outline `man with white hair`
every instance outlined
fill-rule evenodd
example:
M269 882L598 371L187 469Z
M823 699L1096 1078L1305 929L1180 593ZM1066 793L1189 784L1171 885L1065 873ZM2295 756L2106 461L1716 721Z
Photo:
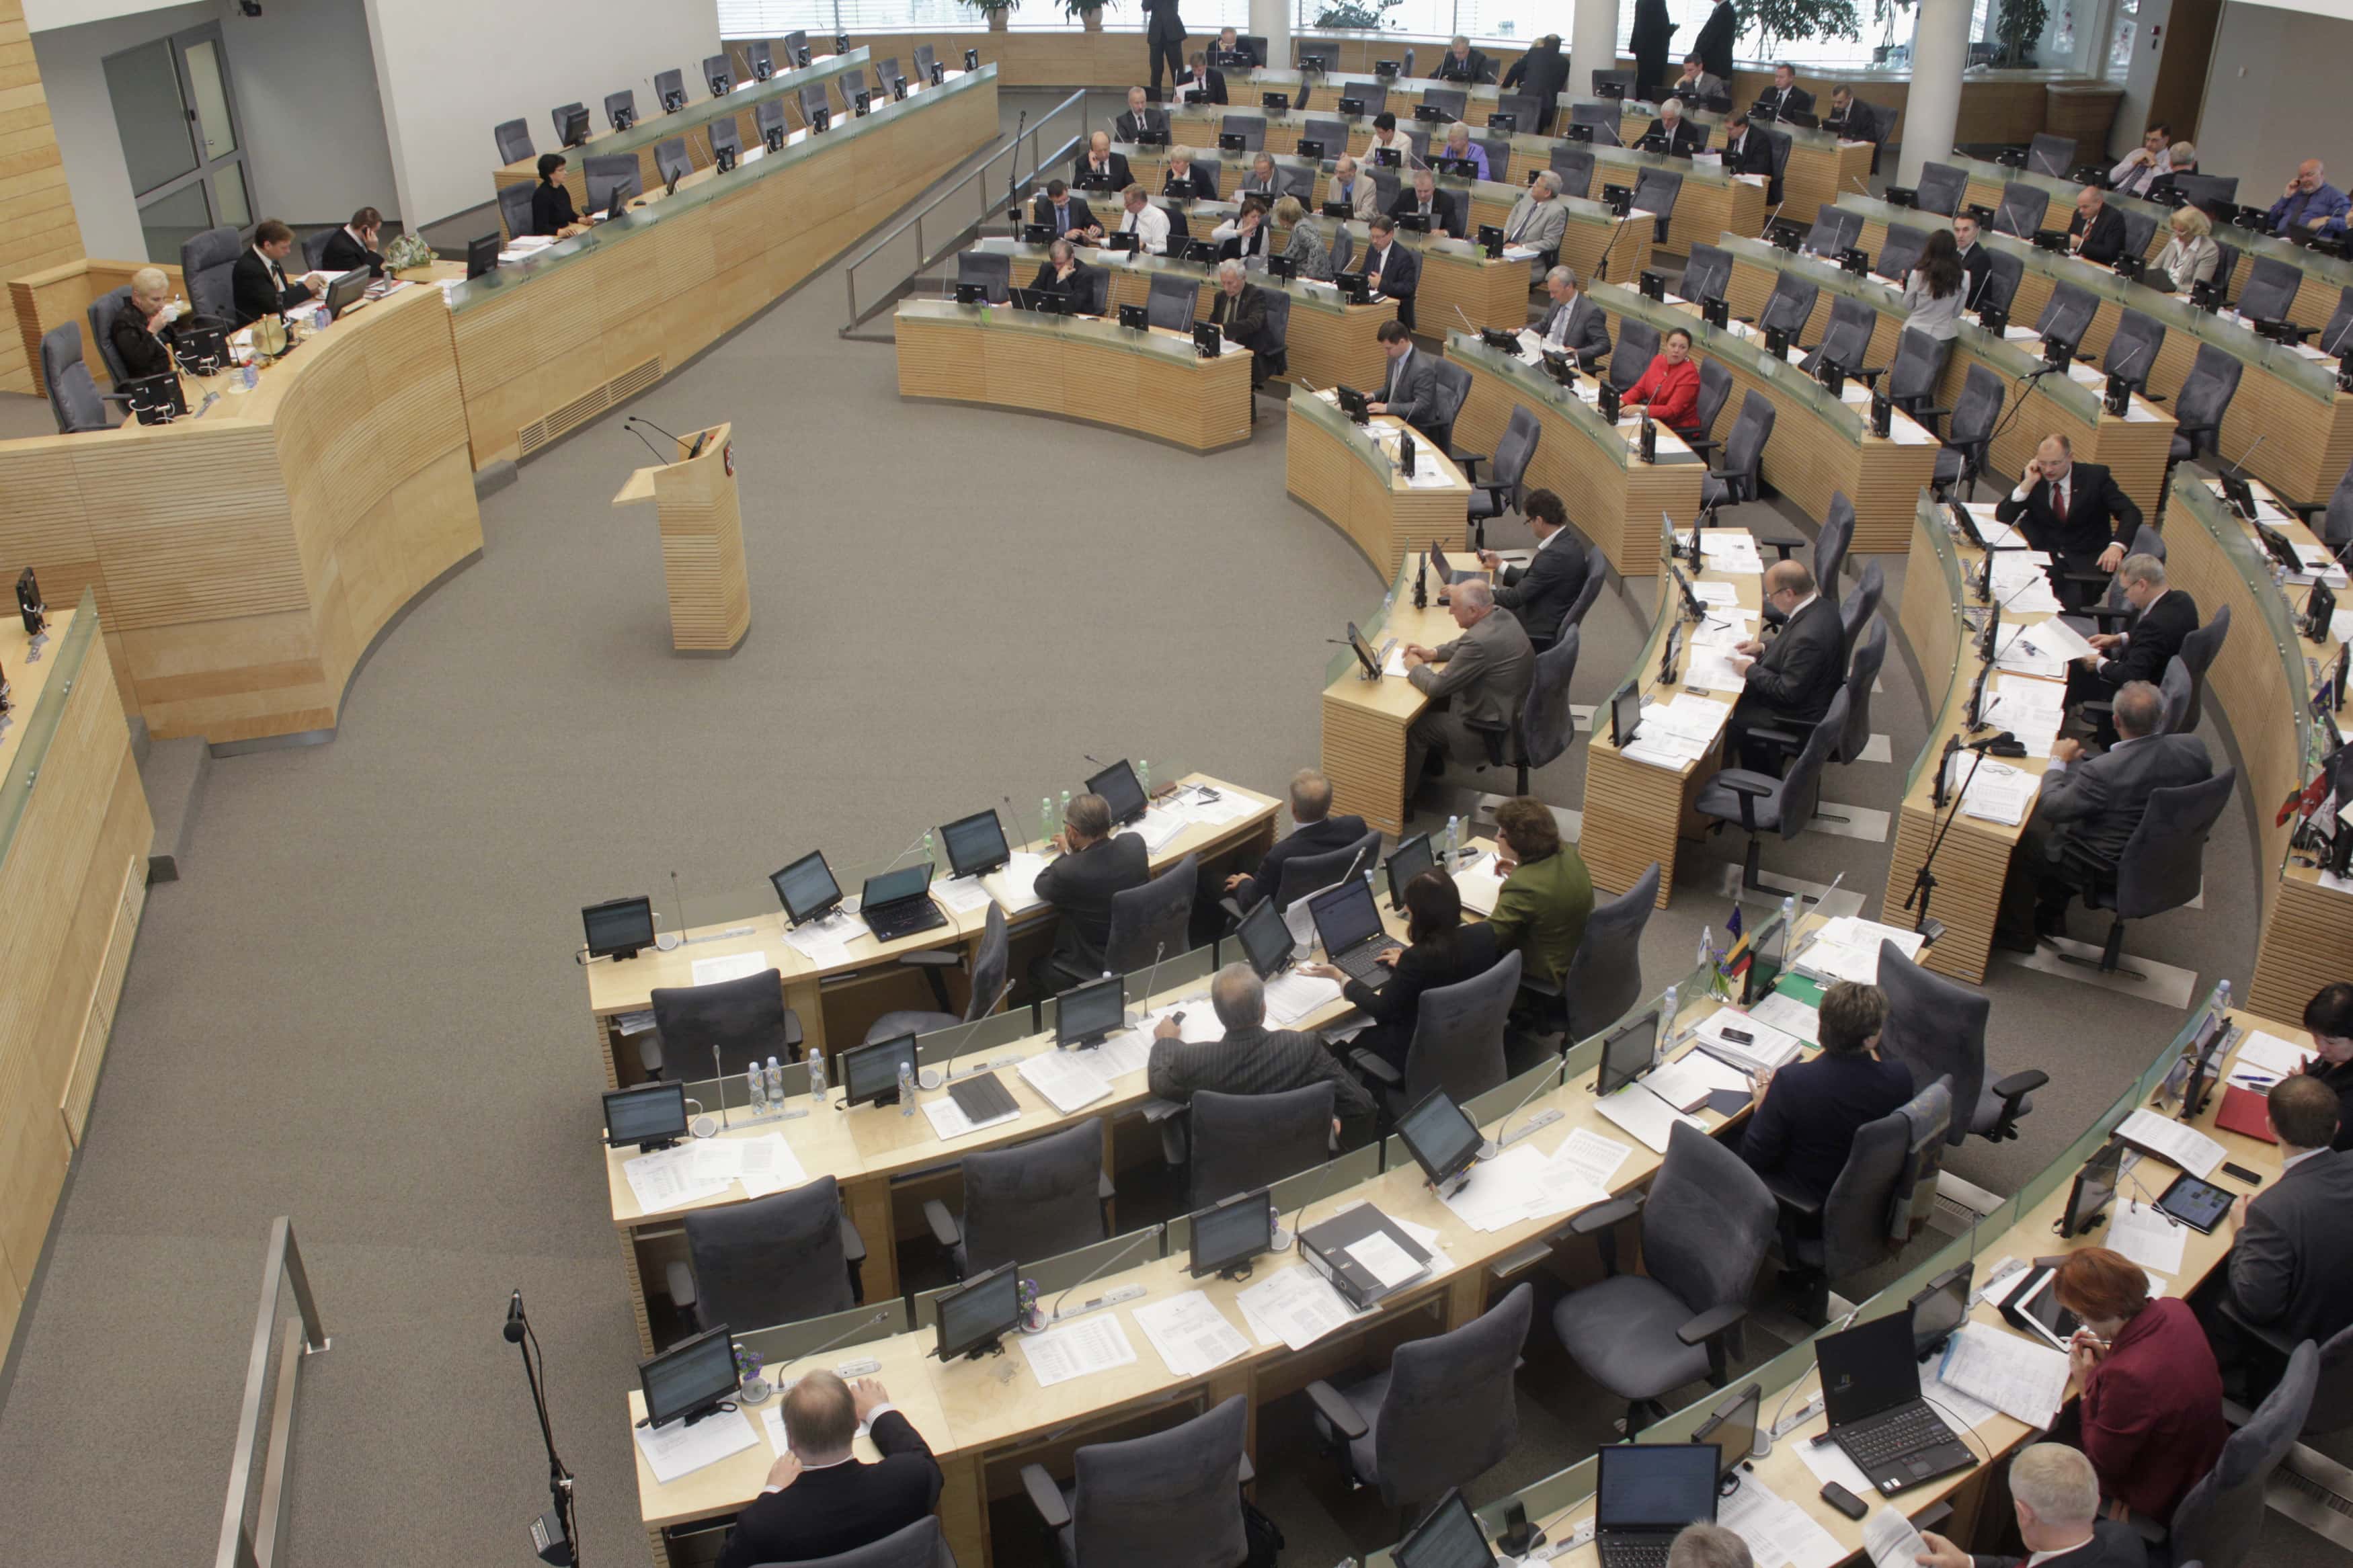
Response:
M1118 226L1118 232L1139 235L1139 246L1144 254L1159 255L1166 252L1170 231L1170 222L1166 213L1153 204L1142 185L1132 184L1123 191L1124 215Z
M1436 188L1434 171L1425 163L1413 169L1409 187L1401 191L1390 209L1390 216L1401 221L1418 217L1424 232L1461 237L1463 232L1461 210L1454 194Z
M1409 729L1405 782L1409 798L1419 786L1427 763L1434 756L1466 761L1484 755L1484 742L1472 725L1491 728L1514 724L1533 677L1535 652L1525 627L1512 611L1496 606L1489 582L1475 578L1453 584L1447 590L1450 614L1462 635L1434 648L1413 643L1403 651L1409 680L1430 703Z
M110 343L132 378L137 379L171 373L175 367L170 345L171 326L186 310L174 302L169 277L160 268L147 266L132 273L129 296L109 326Z
M1921 1531L1926 1550L1915 1558L1920 1568L2143 1568L2147 1555L2138 1535L2127 1522L2099 1520L2099 1485L2090 1459L2077 1450L2053 1442L2027 1447L2012 1460L2008 1479L2019 1528L2029 1556L1970 1554L1935 1532Z
M1229 258L1217 264L1218 290L1212 303L1210 321L1222 329L1225 340L1250 351L1252 357L1251 374L1253 388L1262 385L1267 374L1266 354L1271 350L1263 291L1249 283L1242 262Z
M2335 235L2344 233L2349 205L2347 194L2327 183L2322 160L2316 158L2304 160L2286 184L2283 197L2267 211L2265 224L2270 232L2284 237L2296 229Z
M1505 246L1524 247L1538 252L1537 266L1547 265L1558 253L1565 233L1568 209L1561 197L1561 177L1556 171L1546 169L1538 173L1525 195L1514 205L1504 226Z
M1169 133L1169 121L1166 110L1151 104L1145 88L1138 86L1129 88L1127 94L1127 109L1115 121L1115 136L1118 141L1132 143L1142 142L1148 136L1157 136L1164 144Z
M1443 80L1473 83L1493 81L1494 75L1493 67L1483 52L1472 48L1466 36L1457 35L1451 41L1448 50L1439 62L1438 78Z
M1684 118L1683 100L1670 97L1660 102L1658 115L1646 130L1644 140L1658 138L1654 150L1673 156L1687 157L1706 147L1708 133L1706 126Z
M1573 269L1565 265L1552 267L1546 275L1545 286L1551 302L1537 329L1546 347L1563 349L1576 356L1578 363L1588 369L1610 353L1612 345L1602 309L1579 293Z
M1214 1041L1188 1043L1184 1037L1182 1012L1158 1025L1146 1065L1150 1092L1162 1099L1184 1104L1201 1090L1233 1095L1272 1095L1330 1082L1334 1089L1334 1134L1353 1144L1369 1132L1374 1108L1368 1092L1311 1033L1266 1029L1264 984L1248 963L1231 963L1219 971L1211 982L1210 1002L1223 1036Z
M1674 1537L1668 1552L1667 1568L1754 1568L1754 1559L1744 1539L1732 1530L1712 1523L1695 1523L1687 1526Z
M2133 681L2161 682L2166 668L2200 623L2199 607L2187 591L2169 586L2165 563L2156 556L2137 553L2125 557L2116 577L2135 616L2124 632L2093 634L2088 639L2096 654L2080 660L2069 673L2068 700L2107 700L2123 686Z

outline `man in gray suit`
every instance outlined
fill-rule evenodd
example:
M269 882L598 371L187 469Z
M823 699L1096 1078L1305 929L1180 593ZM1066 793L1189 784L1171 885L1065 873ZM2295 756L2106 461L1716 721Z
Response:
M1381 390L1367 402L1368 413L1392 415L1419 430L1436 418L1439 411L1434 363L1415 350L1409 330L1397 320L1380 322L1376 334L1388 361Z
M2269 1118L2279 1142L2283 1168L2274 1185L2237 1200L2236 1239L2227 1262L2232 1303L2247 1321L2272 1331L2291 1343L2309 1339L2324 1342L2353 1322L2353 1154L2330 1148L2338 1130L2338 1098L2318 1077L2298 1074L2280 1080L2268 1093Z
M1549 269L1544 282L1551 302L1536 330L1545 347L1565 349L1576 356L1577 363L1588 369L1609 356L1612 347L1605 317L1599 307L1579 292L1573 270L1564 264Z
M1403 650L1409 680L1431 701L1409 730L1406 782L1409 797L1418 788L1430 754L1468 757L1483 754L1483 740L1471 728L1473 721L1489 727L1514 723L1532 679L1535 656L1528 636L1513 612L1497 607L1488 582L1475 578L1454 584L1449 591L1451 615L1463 635L1435 648L1414 644Z
M1514 204L1504 226L1505 245L1530 247L1546 258L1557 255L1564 237L1568 210L1561 197L1561 177L1556 171L1546 169L1539 173L1526 194Z
M2157 733L2163 714L2160 690L2147 681L2133 681L2120 688L2112 709L2119 741L2103 755L2086 759L2079 743L2068 738L2056 742L2037 804L2012 857L1995 937L1996 945L2031 952L2041 936L2064 934L2064 912L2089 876L2103 870L2112 876L2155 791L2200 783L2212 775L2212 766L2205 745L2193 735ZM2091 868L2062 854L2071 845L2094 864Z

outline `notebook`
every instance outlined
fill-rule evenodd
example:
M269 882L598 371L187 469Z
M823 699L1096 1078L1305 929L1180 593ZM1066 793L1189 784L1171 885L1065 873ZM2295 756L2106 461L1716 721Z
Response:
M2277 1139L2269 1121L2266 1097L2251 1089L2232 1086L2225 1088L2215 1120L2215 1126L2268 1143L2277 1143Z

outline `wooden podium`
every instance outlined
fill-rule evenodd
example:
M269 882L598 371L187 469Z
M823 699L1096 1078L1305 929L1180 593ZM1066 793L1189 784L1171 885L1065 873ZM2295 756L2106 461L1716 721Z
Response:
M731 654L748 631L750 614L737 488L733 467L731 423L681 437L676 462L637 469L612 500L615 506L655 500L675 651Z

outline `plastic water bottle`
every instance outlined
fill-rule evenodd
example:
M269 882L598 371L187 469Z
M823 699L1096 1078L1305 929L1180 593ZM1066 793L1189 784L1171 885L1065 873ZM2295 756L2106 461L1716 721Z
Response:
M1712 964L1715 955L1712 939L1712 926L1704 925L1699 938L1695 967L1705 968Z
M763 1070L758 1063L754 1062L746 1070L747 1108L755 1115L764 1113L768 1107L767 1093Z
M899 1064L897 1072L900 1114L903 1117L913 1116L915 1110L915 1081L911 1065L902 1059Z
M1793 896L1785 896L1781 902L1780 917L1782 923L1782 939L1785 945L1795 938L1794 929L1798 912L1798 900Z
M2213 1017L2219 1023L2227 1021L2227 1015L2232 1005L2232 987L2229 980L2225 978L2218 981L2214 994L2213 1008Z
M827 1076L825 1057L821 1048L809 1051L807 1058L808 1079L813 1102L823 1104L827 1093Z
M1152 789L1150 771L1148 761L1139 758L1135 765L1141 789L1148 801L1150 797Z
M934 832L927 830L923 836L922 848L925 861L936 864L937 858Z
M1456 861L1460 841L1460 815L1452 815L1448 819L1443 847L1445 862L1451 867Z
M242 384L248 393L258 386L258 370L254 363L249 361L242 366L241 374Z
M1662 1059L1665 1052L1672 1044L1675 1038L1675 1022L1678 1007L1678 987L1670 984L1663 994L1662 1005L1662 1026L1658 1037L1658 1043L1654 1047L1653 1064Z
M1067 789L1060 793L1060 816L1057 822L1067 819L1072 794Z
M772 1055L768 1058L765 1074L765 1099L768 1105L780 1108L784 1100L782 1069L777 1058Z
M1039 818L1039 842L1042 844L1050 842L1057 829L1051 797L1041 797Z

